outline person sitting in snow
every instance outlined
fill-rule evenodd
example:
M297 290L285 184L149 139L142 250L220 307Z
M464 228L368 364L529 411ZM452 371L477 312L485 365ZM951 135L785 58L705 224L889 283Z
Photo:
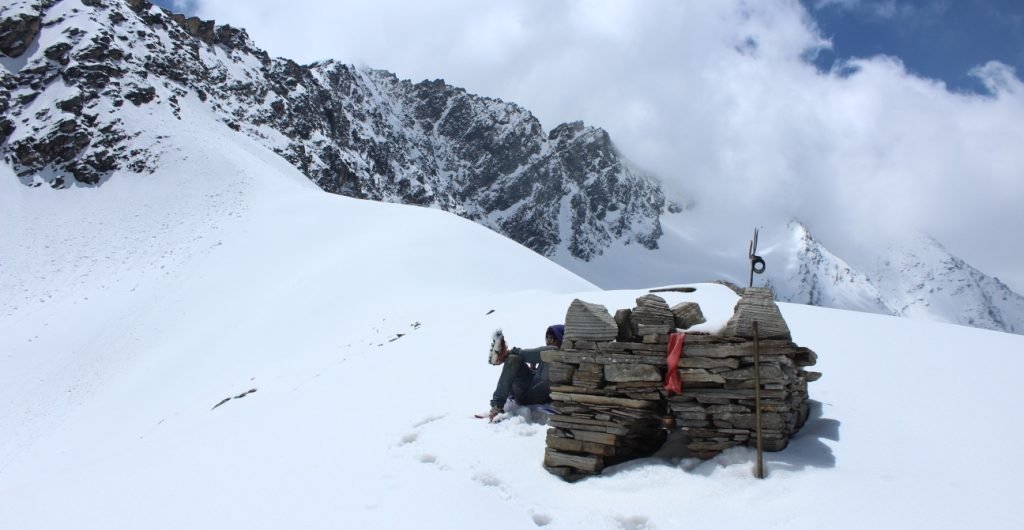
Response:
M502 370L490 403L489 419L493 421L496 416L504 411L506 402L510 397L519 405L531 405L551 403L550 384L548 380L548 368L541 358L541 351L560 349L564 333L564 326L559 324L548 327L545 334L545 346L531 349L507 348L501 330L495 332L489 361L493 365L502 365Z

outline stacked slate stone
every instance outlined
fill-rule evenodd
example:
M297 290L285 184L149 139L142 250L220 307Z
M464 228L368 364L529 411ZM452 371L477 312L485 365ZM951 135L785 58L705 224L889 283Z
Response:
M697 303L684 303L671 308L656 294L639 297L635 308L616 311L614 319L605 307L575 299L567 311L562 349L542 352L542 359L548 364L553 404L557 412L550 417L544 466L552 473L571 481L601 472L607 466L652 454L663 444L672 422L689 436L688 448L698 457L708 458L729 447L755 444L753 320L757 320L761 360L761 400L763 447L768 451L781 450L807 418L807 384L822 374L803 370L816 362L815 352L792 344L789 330L773 300L771 289L746 289L722 335L688 333L678 368L683 392L669 397L664 389L668 333L705 322Z
M773 298L771 290L766 288L746 289L722 335L688 335L678 369L682 382L682 393L668 397L668 404L677 426L689 435L689 449L697 456L707 459L730 447L756 444L753 321L758 321L760 363L762 444L765 451L779 451L786 447L790 438L806 421L808 413L807 383L818 379L822 374L804 370L816 363L816 354L808 348L799 347L792 342L790 332Z
M666 433L662 428L667 409L662 389L666 367L665 355L668 333L675 330L675 316L664 300L654 295L647 295L638 299L636 309L619 311L614 319L604 306L576 300L570 305L565 322L565 332L562 350L542 352L542 358L548 363L553 403L557 413L550 417L544 465L551 472L570 481L598 473L607 466L652 454L664 443Z
M630 316L631 327L634 336L641 337L644 342L652 343L667 344L668 334L675 331L674 315L665 300L656 295L649 294L636 299L637 307L632 310Z

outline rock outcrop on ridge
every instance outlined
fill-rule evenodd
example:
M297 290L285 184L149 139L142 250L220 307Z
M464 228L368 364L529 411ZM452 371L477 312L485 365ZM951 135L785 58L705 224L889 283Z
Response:
M361 198L436 207L473 219L547 256L562 252L586 261L614 243L656 248L661 235L660 216L668 206L658 182L625 162L605 131L579 122L562 124L547 132L530 112L515 104L470 94L441 80L412 83L387 72L331 62L301 66L287 59L273 59L254 45L244 30L171 13L142 0L86 0L80 3L49 0L20 0L0 10L0 49L6 56L0 84L5 88L0 104L0 151L26 183L57 186L101 184L114 170L149 171L158 165L160 153L132 145L141 125L129 118L128 107L156 106L170 111L176 119L189 119L184 100L193 99L217 115L228 126L276 151L326 191Z

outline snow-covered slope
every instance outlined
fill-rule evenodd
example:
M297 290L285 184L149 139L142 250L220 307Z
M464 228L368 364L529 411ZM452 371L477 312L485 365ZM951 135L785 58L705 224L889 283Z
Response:
M165 169L173 149L191 153L194 142L170 142L172 134L194 139L199 127L225 128L222 142L255 143L275 153L326 191L353 197L426 206L452 212L499 232L601 286L610 288L725 279L743 285L745 247L705 233L725 212L701 212L667 199L659 181L626 160L604 130L578 122L561 124L546 132L531 112L515 104L472 94L439 80L412 83L387 72L330 61L304 66L283 58L269 58L242 29L172 14L143 0L11 0L0 11L0 151L23 185L58 188L113 185L114 178L150 182L140 176ZM768 278L783 299L819 305L921 317L1013 332L1024 329L1021 296L975 269L956 288L958 303L945 303L921 293L950 292L938 274L921 272L921 268L901 267L886 271L884 290L845 262L871 262L870 256L836 256L808 235L780 225L762 231L777 241ZM73 208L79 194L47 195Z
M599 477L568 485L541 468L546 428L516 418L493 426L471 417L487 405L498 371L484 362L490 332L500 325L514 345L535 345L576 297L615 308L631 306L644 291L603 291L500 235L444 212L324 194L287 163L254 141L239 142L213 119L188 129L169 113L140 109L149 126L138 138L167 150L160 168L148 175L115 174L103 187L60 190L23 187L9 172L0 174L0 261L0 433L0 528L489 528L715 528L1021 527L1024 517L1015 509L1016 481L1024 466L1013 457L1021 434L1013 401L1004 398L1023 365L1024 336L781 303L796 342L816 350L824 377L810 388L815 412L785 452L767 454L768 479L752 478L753 450L735 449L709 462L655 458L626 464ZM670 302L697 300L712 327L728 319L737 296L723 286L701 283L694 294L665 293ZM944 399L935 388L951 381L957 398ZM184 97L182 113L202 102ZM187 129L196 145L179 143Z

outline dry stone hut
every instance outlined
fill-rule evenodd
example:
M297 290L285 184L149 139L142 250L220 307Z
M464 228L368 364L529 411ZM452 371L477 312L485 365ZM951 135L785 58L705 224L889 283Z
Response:
M808 418L807 385L822 374L804 370L816 363L816 353L794 343L769 288L746 288L722 334L685 333L682 351L674 368L670 368L669 346L670 334L705 321L699 306L690 302L670 308L663 298L653 294L638 297L636 307L617 311L614 318L604 306L575 300L567 311L563 348L541 354L548 364L555 414L550 418L544 465L550 472L570 481L599 473L607 466L652 454L663 444L670 429L680 429L687 434L689 451L702 458L709 458L730 447L756 444L754 321L758 329L761 425L764 450L780 451ZM678 392L666 390L666 377L673 369L681 385Z

